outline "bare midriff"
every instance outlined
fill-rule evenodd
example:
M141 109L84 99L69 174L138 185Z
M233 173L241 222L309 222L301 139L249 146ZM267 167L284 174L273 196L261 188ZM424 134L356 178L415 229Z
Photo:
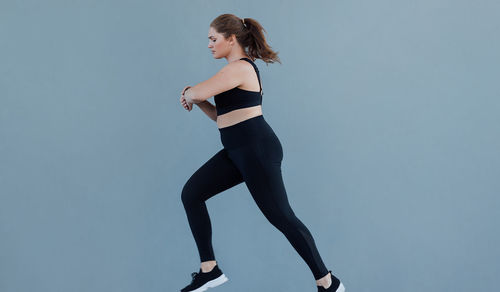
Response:
M217 125L219 129L233 125L256 116L262 115L262 108L261 104L256 106L248 107L230 111L230 112L217 116Z

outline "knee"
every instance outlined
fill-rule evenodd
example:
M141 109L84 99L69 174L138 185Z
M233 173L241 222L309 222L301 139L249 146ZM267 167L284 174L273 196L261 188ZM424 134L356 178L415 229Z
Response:
M184 185L182 189L181 195L181 199L184 205L188 205L202 201L202 191L198 185L200 185L191 180L188 180Z
M269 222L282 232L286 232L287 230L294 229L294 227L297 227L298 219L292 210L283 210L279 212L273 212L271 216L270 214L268 217Z
M194 200L194 195L195 191L191 183L189 181L185 183L182 189L181 196L181 200L182 202L185 206L191 204Z

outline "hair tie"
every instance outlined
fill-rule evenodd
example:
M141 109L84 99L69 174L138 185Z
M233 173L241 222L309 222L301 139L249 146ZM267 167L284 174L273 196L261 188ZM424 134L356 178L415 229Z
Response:
M243 18L242 17L242 21L245 28L247 28L247 27Z

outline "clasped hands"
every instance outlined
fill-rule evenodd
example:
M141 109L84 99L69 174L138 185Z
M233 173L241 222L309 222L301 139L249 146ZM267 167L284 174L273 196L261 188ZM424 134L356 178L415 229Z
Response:
M184 94L187 89L191 87L192 86L187 86L182 90L180 100L181 104L186 110L191 111L193 106L193 103L188 102L185 98Z

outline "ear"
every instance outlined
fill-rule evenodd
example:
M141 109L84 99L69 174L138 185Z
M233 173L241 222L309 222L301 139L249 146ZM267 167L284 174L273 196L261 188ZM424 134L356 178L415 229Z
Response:
M237 42L236 37L235 33L234 35L233 33L230 38L230 44L233 45Z

